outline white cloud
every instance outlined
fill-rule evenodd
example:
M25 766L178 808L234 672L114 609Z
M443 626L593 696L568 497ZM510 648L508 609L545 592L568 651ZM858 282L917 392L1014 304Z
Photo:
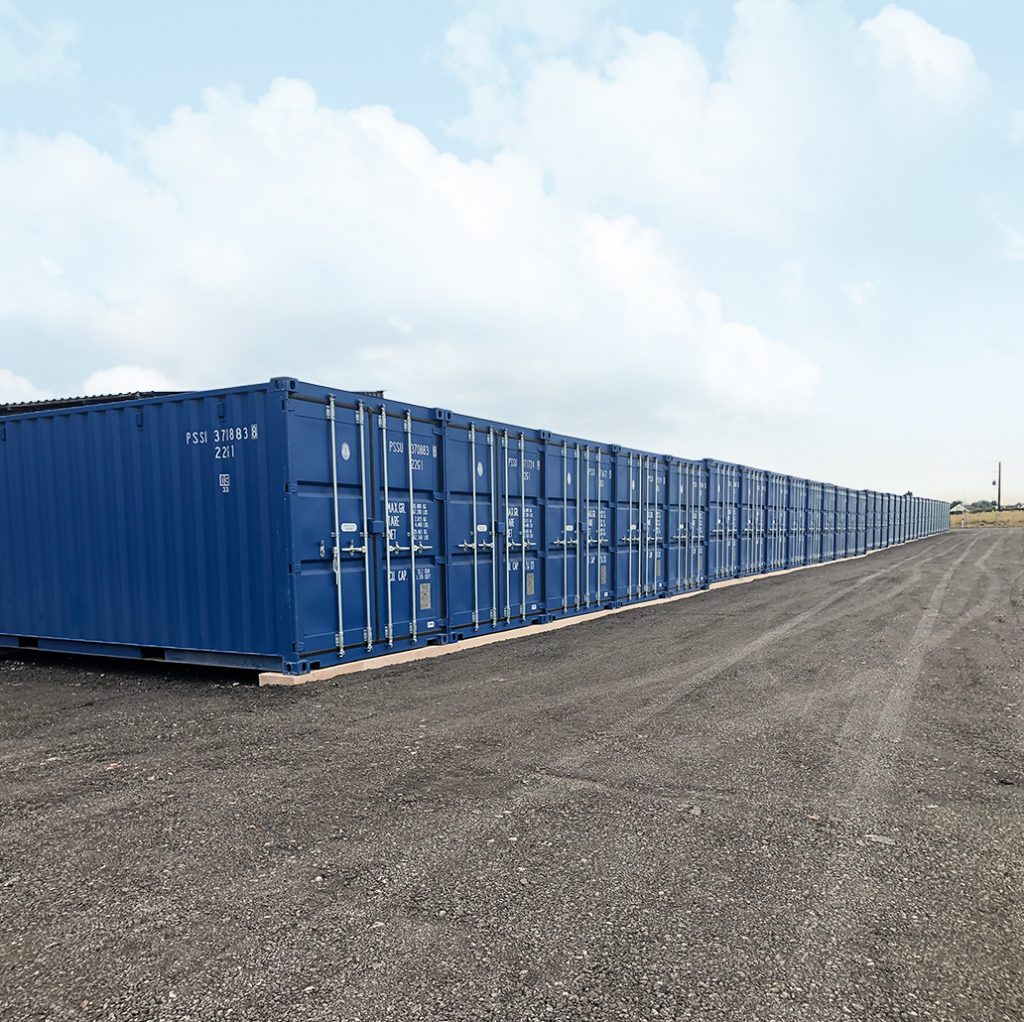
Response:
M967 102L982 81L967 45L893 6L861 28L836 5L801 5L788 0L741 0L721 62L710 62L691 41L665 32L606 31L583 55L545 52L544 47L504 43L490 22L479 22L473 58L461 61L470 96L470 113L453 126L461 136L496 150L513 153L545 172L562 201L584 208L626 208L691 238L694 230L730 231L740 236L788 241L829 207L842 209L844 196L889 188L892 179L905 180L911 166L943 143L950 101ZM894 77L909 76L911 90L894 89Z
M513 154L468 163L435 148L422 134L381 107L342 111L322 107L306 83L280 80L256 103L231 91L209 90L201 110L179 109L169 124L139 139L144 165L135 171L70 135L48 140L22 136L0 148L0 190L22 197L17 205L0 206L0 232L14 241L0 253L0 269L9 285L0 301L0 321L31 322L62 362L70 356L119 367L88 379L87 389L108 390L233 383L284 372L360 388L385 387L393 395L606 435L609 409L627 394L645 396L636 438L665 445L665 424L678 423L684 407L727 407L749 415L800 413L816 383L816 370L801 353L729 318L718 299L708 299L665 237L634 219L580 211L545 192L538 168Z
M20 402L40 400L50 397L49 393L35 386L31 381L26 378L15 374L10 370L0 367L0 401L7 402Z
M877 43L880 61L886 68L906 74L923 95L940 102L956 104L964 102L979 90L982 84L971 49L963 40L945 34L912 11L890 3L876 17L864 22L862 27Z
M755 328L724 320L718 296L701 292L697 297L697 305L702 323L701 335L704 339L704 374L709 385L723 406L777 413L780 397L778 368L784 365L789 376L785 390L786 399L797 397L805 400L819 382L819 370L808 359L794 359L784 345L767 340Z
M863 307L868 304L872 297L875 289L873 282L869 281L862 281L862 282L846 284L842 286L841 290L844 296L853 304L859 307Z
M82 388L82 395L100 395L152 391L163 391L176 389L163 374L155 370L131 365L119 365L111 368L94 372L85 381Z
M1014 229L1004 226L1002 229L1005 243L1004 252L1006 258L1012 261L1024 261L1024 235Z
M21 82L36 83L67 76L78 70L72 52L77 42L77 31L73 22L67 19L59 19L38 23L25 16L11 0L0 0L0 85Z
M454 22L445 36L455 68L475 74L495 72L501 63L498 52L506 36L512 37L521 50L528 47L527 52L561 52L585 40L600 35L606 24L604 16L610 5L609 0L559 0L558 4L546 0L478 0L467 13Z
M1019 145L1024 144L1024 110L1018 110L1012 112L1010 119L1010 128L1009 135L1011 143L1015 145Z

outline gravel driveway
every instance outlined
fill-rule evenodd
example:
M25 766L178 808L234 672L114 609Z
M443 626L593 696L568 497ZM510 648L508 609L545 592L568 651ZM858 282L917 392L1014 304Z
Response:
M0 654L0 1020L72 1020L616 1020L1021 1020L1024 1004L1024 529L958 531L870 556L708 593L519 641L297 689L258 689L246 675L18 653Z

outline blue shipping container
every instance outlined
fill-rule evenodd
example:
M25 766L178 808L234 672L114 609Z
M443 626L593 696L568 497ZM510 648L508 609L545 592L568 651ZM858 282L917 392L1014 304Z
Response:
M715 460L687 460L281 379L255 386L103 404L30 409L0 420L0 645L236 666L300 673L322 666L692 591L728 579L864 551L866 494ZM903 504L907 538L948 528L948 504L892 497Z

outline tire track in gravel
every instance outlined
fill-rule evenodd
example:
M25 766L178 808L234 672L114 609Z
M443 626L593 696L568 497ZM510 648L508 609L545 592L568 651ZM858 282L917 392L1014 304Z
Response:
M878 818L877 807L885 803L884 791L896 782L887 765L904 732L928 648L936 638L935 626L955 573L983 537L974 537L940 577L903 652L888 671L877 695L885 694L881 707L865 685L864 700L853 705L840 733L837 779L828 795L823 797L830 820L840 831L877 834L888 840L884 823ZM868 907L887 895L864 872L872 865L862 844L838 847L823 865L824 890L813 899L814 909L803 921L786 960L791 966L784 987L806 989L809 981L805 969L828 959L835 949L848 945L868 914ZM814 1006L783 1002L775 1008L784 1018L810 1020L816 1017ZM848 993L837 976L824 996L841 998ZM771 991L752 992L746 1006L751 1009L764 1003ZM880 672L871 671L872 680L881 681ZM994 546L983 557L987 560Z
M982 569L983 573L984 594L980 600L975 599L972 592L964 595L965 612L956 616L952 625L935 633L931 641L938 642L951 639L958 631L987 617L997 604L1004 589L1004 583L995 569L989 566L989 562L997 550L1002 554L1005 547L1012 545L1012 538L1004 533L1000 533L975 563L975 568Z
M796 720L810 721L813 716L820 717L827 713L826 707L845 700L851 703L848 714L858 713L856 699L859 694L876 690L889 682L893 667L864 667L852 662L847 666L836 666L836 658L831 655L840 653L847 636L831 637L837 644L828 646L822 657L830 662L830 685L825 689L816 678L814 685L779 685L767 663L761 665L762 675L776 683L768 686L771 699L754 706L748 714L736 713L721 722L721 729L715 737L723 747L736 740L737 735L751 733L751 717L764 724L764 732L776 734L776 741L789 740L789 731L777 725ZM990 612L998 601L1000 586L998 574L986 566L998 547L998 540L974 563L985 570L985 598L968 613L958 619L960 627L980 619ZM955 628L933 633L931 643L948 640L955 632ZM849 720L838 736L840 741L846 741L854 729ZM886 641L890 643L899 636L890 635L887 628ZM898 630L901 626L897 619L891 622L892 629ZM917 570L913 576L919 582L923 574ZM970 551L965 551L956 564L960 564ZM765 770L771 767L770 759L765 758Z
M594 736L577 744L564 762L561 758L549 767L553 774L570 773L575 761L600 752L609 742L667 711L698 688L808 624L815 626L874 608L882 601L894 600L919 580L922 566L948 553L944 543L939 550L932 546L895 562L822 599L794 617L786 617L786 601L774 601L768 609L784 620L732 652L713 647L681 665L676 661L656 670L645 670L635 662L631 649L622 649L623 640L635 642L636 629L623 630L607 640L603 632L597 652L589 654L573 675L572 684L552 690L548 683L550 666L532 638L536 655L527 665L530 674L516 678L516 687L531 699L527 707L522 699L513 709L529 716L517 722L527 737L544 731L544 724L553 712L567 710L576 714L584 704L592 711L605 699L613 700L619 713L619 704L646 700L630 714L617 717L613 728L603 728ZM510 706L505 699L491 700L482 706L468 693L463 693L459 712L445 714L445 728L451 733L466 729L472 734L492 734L508 722ZM849 596L885 575L911 567L912 575L883 593L866 594L850 604ZM650 632L672 626L671 618L644 622ZM660 614L671 614L674 608L655 604L651 609ZM468 654L481 660L495 654L482 650ZM544 637L557 653L558 637ZM694 640L690 633L680 637L679 646ZM663 663L667 656L655 653L649 659ZM432 689L434 699L453 693ZM415 671L414 664L401 669L403 673ZM499 655L514 652L508 644ZM609 671L609 658L614 660L615 669ZM579 625L579 636L588 625ZM680 674L687 671L682 687ZM754 608L749 619L761 608ZM646 649L639 652L646 659Z
M831 618L823 618L822 611L839 604L831 617L844 617L878 605L878 594L866 594L858 600L847 602L852 591L860 590L895 570L914 565L911 577L888 590L882 598L886 600L899 596L919 580L922 566L951 552L951 544L943 543L940 548L923 551L874 572L855 582L848 588L822 599L809 608L731 652L718 651L703 658L695 671L680 684L680 665L673 664L654 672L643 673L628 687L629 691L650 690L667 682L669 689L652 702L648 702L617 722L616 727L593 738L577 743L569 753L543 765L542 770L553 777L574 775L587 761L600 755L601 751L619 735L630 732L671 708L698 688L809 624L816 626ZM621 694L621 684L614 682L600 689ZM572 686L567 691L568 699L580 691ZM519 804L521 796L516 794L509 801L514 805ZM509 809L508 804L495 812Z
M693 672L680 683L680 664L673 663L659 670L620 675L593 686L569 685L559 697L558 705L572 704L584 696L593 700L607 694L621 700L656 694L632 712L615 720L614 725L578 742L563 756L537 763L529 774L530 780L555 785L558 779L580 775L589 761L599 758L607 747L657 716L664 714L702 685L711 683L720 675L809 624L816 626L834 618L860 613L868 606L877 607L880 601L878 594L868 594L850 603L849 594L871 584L892 571L914 566L910 577L887 591L880 599L887 600L896 598L919 581L922 566L950 552L947 543L940 548L921 551L872 573L850 586L819 601L806 610L730 652L715 650L696 661ZM454 732L462 722L469 722L478 730L489 731L508 717L508 705L502 704L483 714L472 709L464 716L449 718ZM509 793L494 814L514 812L522 803L522 792ZM471 833L480 821L474 817L461 821ZM526 723L534 721L549 708L542 705ZM823 616L823 610L838 604L832 615ZM530 791L539 796L538 786L534 785ZM416 765L417 772L427 764L421 762ZM620 648L618 657L628 663Z
M879 605L878 593L866 593L851 600L851 592L858 592L895 571L912 567L911 576L883 594L885 601L899 595L920 581L923 566L956 551L962 543L942 537L936 544L870 573L730 653L721 651L680 686L678 664L642 675L629 689L644 690L667 683L670 689L619 721L615 729L579 743L571 752L540 766L528 776L521 790L510 790L484 813L464 813L449 817L445 840L439 842L437 837L416 843L401 860L380 873L385 880L380 896L361 891L366 907L365 917L376 952L382 954L389 937L382 918L393 914L395 903L414 888L426 884L431 875L456 873L470 846L487 840L496 830L529 805L556 803L573 793L575 781L587 763L595 759L619 735L632 731L687 697L694 690L808 625L818 626L823 622L822 612L836 607L831 617L844 617ZM403 937L403 946L424 948L437 939L433 927L415 927ZM375 986L383 977L370 976L352 979L345 991L366 993L365 986Z
M928 550L875 571L840 591L819 601L807 609L731 652L721 651L707 664L681 680L679 663L642 676L633 687L649 690L668 684L667 691L655 692L656 698L621 720L616 730L620 734L627 733L672 710L696 691L742 663L756 657L783 639L799 633L808 628L815 628L872 609L901 595L920 581L922 566L951 552L950 544L943 543L939 549ZM596 740L578 745L576 750L557 762L558 768L563 772L583 763L601 750L606 740ZM913 564L911 576L882 593L869 592L851 600L851 594L864 589L882 577Z

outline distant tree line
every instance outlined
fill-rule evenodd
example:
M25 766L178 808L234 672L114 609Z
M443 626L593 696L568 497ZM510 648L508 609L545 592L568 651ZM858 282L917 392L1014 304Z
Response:
M984 512L988 512L997 510L996 502L989 500L979 500L965 505L966 511L970 513ZM955 500L950 502L953 507L960 506L961 500ZM1004 505L1003 510L1013 509L1017 505Z

